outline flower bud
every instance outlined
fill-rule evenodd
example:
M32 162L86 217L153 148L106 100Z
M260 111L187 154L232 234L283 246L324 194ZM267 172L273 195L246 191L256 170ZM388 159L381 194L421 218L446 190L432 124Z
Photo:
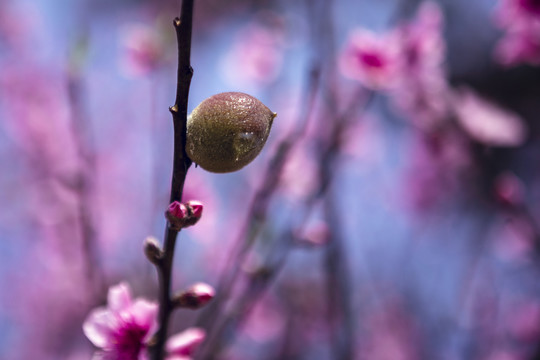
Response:
M211 96L196 107L188 118L187 127L186 152L191 160L209 172L223 173L237 171L251 162L261 151L268 137L274 119L276 115L257 99L249 95L238 92L227 92Z
M168 358L188 359L192 356L203 341L204 341L206 334L204 330L200 328L192 327L194 328L189 328L180 333L174 335L168 339L166 345L166 349L168 354Z
M215 290L209 285L205 283L195 283L189 288L183 292L176 295L173 300L174 306L186 308L197 309L205 305L213 298L215 294Z
M144 252L146 256L150 262L156 265L160 262L163 256L163 252L156 238L152 237L148 237L145 239L144 246Z
M185 205L187 209L188 213L188 217L186 219L184 227L186 227L194 225L199 221L202 215L203 208L203 204L201 202L192 200L188 201Z
M177 201L175 201L169 205L168 210L169 214L174 217L179 219L183 219L187 217L188 215L188 211L187 207L183 204Z
M183 204L177 201L173 201L169 206L165 213L165 216L169 222L171 227L176 230L179 230L186 227L186 223L189 218L189 213L188 209L185 204Z

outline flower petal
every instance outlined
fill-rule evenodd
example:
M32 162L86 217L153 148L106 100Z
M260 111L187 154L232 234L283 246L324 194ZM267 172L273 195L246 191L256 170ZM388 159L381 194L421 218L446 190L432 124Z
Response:
M131 297L131 293L128 283L123 282L109 289L107 303L108 301L108 307L111 311L118 312L124 310L130 306L132 302Z
M134 322L143 329L147 329L147 334L144 339L144 341L148 340L157 329L157 324L158 304L156 303L141 299L137 299L133 304L130 310Z
M107 348L110 343L111 335L113 332L115 322L114 318L108 309L102 307L94 310L89 314L83 325L83 332L87 337L96 347L103 348Z

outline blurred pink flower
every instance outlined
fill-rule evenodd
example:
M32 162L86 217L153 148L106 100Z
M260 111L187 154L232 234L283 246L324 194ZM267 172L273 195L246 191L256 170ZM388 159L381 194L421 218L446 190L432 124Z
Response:
M517 206L523 203L525 191L524 185L522 181L514 174L510 172L506 172L501 174L495 179L494 190L495 196L497 201L504 205L513 206Z
M221 62L221 71L226 81L237 86L241 84L244 86L256 85L255 86L268 84L274 81L280 73L283 61L284 45L283 33L278 29L274 29L254 23L247 26L240 31L234 43Z
M316 189L319 184L318 175L318 166L312 149L309 145L305 145L306 141L302 141L293 148L280 176L280 184L281 190L287 194L287 198L294 201L300 201L311 194Z
M495 58L501 63L508 66L516 65L522 63L527 63L533 65L540 65L540 6L537 0L502 0L499 5L495 13L495 20L498 26L502 28L506 31L495 50Z
M46 168L46 172L50 174L62 173L64 175L77 169L78 163L75 142L75 137L72 130L70 107L66 78L63 72L50 69L45 69L32 64L15 64L4 66L0 75L0 103L2 107L2 125L12 139L36 164L37 169Z
M121 61L122 68L126 71L126 74L134 76L143 76L158 68L161 64L164 56L164 45L158 33L152 27L142 24L132 24L122 28L121 41L124 48L124 52Z
M277 338L285 332L287 323L287 319L277 299L269 295L256 304L246 320L242 325L241 332L251 340L258 343L269 343Z
M495 57L496 61L504 65L509 66L517 65L521 63L528 63L532 65L540 65L540 26L534 31L511 31L505 34L501 40L498 43L495 50Z
M142 299L132 300L129 287L125 282L110 288L108 295L108 306L95 309L88 316L83 325L83 331L88 338L95 346L105 351L101 353L105 358L110 357L119 360L132 360L144 358L143 351L147 342L157 327L157 318L158 304Z
M191 356L195 353L201 343L204 341L206 334L204 330L199 328L189 328L169 338L166 344L166 349L168 353L167 360L188 360L192 358Z
M519 299L508 305L508 308L504 317L507 330L514 340L527 343L535 343L540 335L540 304L534 299Z
M380 310L370 313L363 322L366 333L359 341L360 350L356 358L364 360L413 360L420 359L421 346L419 334L416 321L405 307L397 301L393 302L392 301L383 305Z
M495 350L491 353L485 358L481 358L483 359L488 360L524 360L529 359L528 357L523 354L521 354L517 351L512 349L506 349L502 348L504 349L499 349Z
M416 16L412 22L404 24L398 27L396 36L399 40L400 52L396 85L392 95L392 101L400 111L404 111L411 122L424 129L432 129L448 116L448 105L445 100L449 92L444 65L446 47L442 32L444 23L441 9L435 2L424 2L420 7Z
M364 86L376 90L390 91L392 102L414 124L422 128L431 130L448 116L448 106L446 99L449 91L444 64L446 45L442 34L443 22L442 12L435 2L426 2L421 5L415 18L410 22L405 23L386 33L378 35L364 29L359 29L351 34L344 51L339 60L340 71L347 77L360 81Z
M385 34L379 35L365 29L358 29L351 33L347 42L345 49L339 59L339 67L343 75L349 78L360 81L366 87L377 90L381 90L388 89L394 84L397 68L398 44L393 34Z
M468 88L463 88L455 93L453 105L457 120L462 129L474 140L488 146L493 146L510 147L522 145L526 139L527 132L524 121L516 114L499 107L493 103L481 97L472 90Z
M307 246L319 247L327 244L330 238L330 231L328 223L324 221L320 220L299 229L295 232L295 237L298 245Z
M462 177L470 167L471 161L466 139L458 133L448 131L439 133L425 134L419 138L413 146L411 157L412 161L405 170L402 192L405 196L405 202L416 212L425 212L453 197L457 190L462 190L460 186Z
M525 263L530 261L530 254L534 251L535 233L533 228L528 220L518 216L509 218L507 214L496 221L492 226L490 232L493 239L493 248L495 256L502 261L510 263Z
M31 2L3 0L0 4L0 46L5 45L7 51L2 51L1 55L3 56L10 52L19 57L18 61L22 55L27 56L26 51L36 51L36 46L37 38L44 33L43 15L38 5Z

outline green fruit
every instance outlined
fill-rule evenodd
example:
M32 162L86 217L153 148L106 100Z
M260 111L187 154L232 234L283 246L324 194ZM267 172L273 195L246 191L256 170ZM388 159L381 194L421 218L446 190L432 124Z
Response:
M214 95L200 103L188 117L186 151L192 161L208 171L218 173L225 173L239 170L251 162L261 151L268 137L273 121L276 115L257 99L249 95L238 92L227 92Z

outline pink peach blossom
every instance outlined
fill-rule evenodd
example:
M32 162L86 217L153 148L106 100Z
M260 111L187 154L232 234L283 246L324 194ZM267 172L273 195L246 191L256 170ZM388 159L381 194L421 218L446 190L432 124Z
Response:
M269 84L275 80L279 74L282 68L284 53L284 44L282 31L261 25L257 23L252 23L241 30L231 48L222 60L221 65L221 71L226 81L237 86L239 83L245 86L253 86Z
M129 286L125 283L121 283L110 288L108 295L108 306L95 309L88 316L83 325L83 330L88 339L97 347L103 350L99 355L105 358L109 357L120 360L127 360L144 359L143 351L147 342L157 327L157 318L158 304L142 299L137 299L133 302Z
M143 24L132 24L124 27L121 33L121 42L124 48L123 56L121 59L121 65L128 75L137 76L143 76L158 68L162 63L164 55L164 46L158 33L150 26Z
M448 103L444 100L448 97L449 89L446 78L446 70L444 66L444 61L446 53L446 47L442 32L444 23L441 9L436 3L426 2L421 5L416 16L411 22L401 25L396 31L396 35L399 40L400 54L395 88L392 94L392 102L400 111L405 113L408 119L416 125L424 129L431 130L439 125L448 115Z
M395 79L397 68L398 44L395 38L390 34L377 34L365 29L357 29L350 35L342 55L339 59L339 67L343 75L349 78L360 81L365 86L372 89L381 90L390 88L393 84Z
M495 51L495 57L497 61L504 65L509 66L517 65L521 63L527 63L533 65L540 65L540 7L537 1L531 0L502 0L499 5L495 13L495 21L498 26L506 31L497 45Z

